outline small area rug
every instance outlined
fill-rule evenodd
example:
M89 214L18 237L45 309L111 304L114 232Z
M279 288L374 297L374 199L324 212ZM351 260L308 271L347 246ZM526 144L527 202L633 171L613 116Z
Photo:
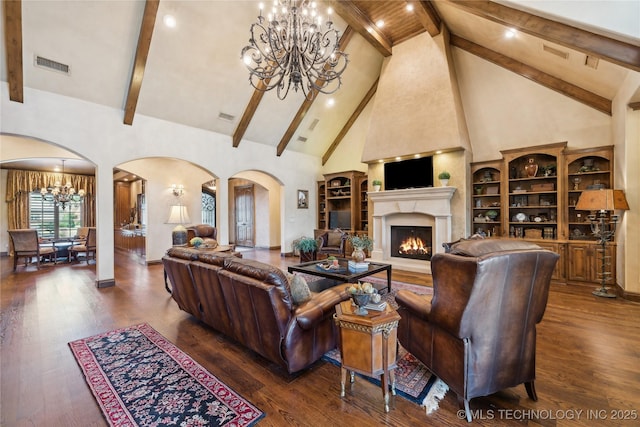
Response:
M85 376L86 380L101 408L110 426L157 426L161 425L192 426L252 426L265 414L244 399L167 340L150 326L145 323L104 333L68 343Z
M403 347L399 345L397 359L397 366L395 370L396 382L396 391L398 395L425 407L426 413L429 414L438 409L439 403L444 397L449 387L441 380L434 375L417 359ZM370 282L375 285L384 285L380 292L383 299L396 308L395 296L398 290L405 289L421 294L432 294L432 287L416 285L393 281L391 294L386 292L387 280L374 277L369 277L362 280ZM322 359L340 367L340 354L337 348L327 352ZM379 386L381 377L374 378L363 376L367 380Z

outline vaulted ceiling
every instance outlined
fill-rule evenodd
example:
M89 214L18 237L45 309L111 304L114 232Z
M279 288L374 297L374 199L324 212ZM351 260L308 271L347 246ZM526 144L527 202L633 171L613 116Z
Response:
M384 58L392 54L395 45L426 31L433 37L449 32L451 46L480 57L607 114L611 114L611 102L627 72L640 72L640 47L636 38L570 24L568 20L514 7L507 2L445 0L431 1L326 1L336 12L335 25L344 35L345 49L350 62L343 76L343 87L333 95L320 95L313 101L305 100L301 93L292 93L284 100L279 100L273 92L258 92L251 87L239 52L248 42L250 25L258 16L258 2L252 1L4 1L3 42L6 53L0 60L2 81L8 81L11 101L30 103L25 87L80 99L120 110L122 126L136 126L136 117L143 115L229 135L229 143L238 146L244 139L274 146L274 157L286 150L296 150L327 159L374 95ZM37 63L36 57L68 66L69 73L54 71ZM171 29L162 23L166 15L174 16L178 25ZM511 39L503 37L508 28L517 29L517 36ZM384 21L384 27L375 26L380 19Z

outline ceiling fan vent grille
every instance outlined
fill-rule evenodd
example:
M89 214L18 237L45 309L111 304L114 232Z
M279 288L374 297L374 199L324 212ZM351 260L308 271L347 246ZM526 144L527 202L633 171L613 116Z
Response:
M569 55L569 53L565 51L560 50L550 46L543 44L543 50L546 52L550 53L559 57L563 59L568 59Z
M308 138L301 136L300 135L297 139L297 141L301 142L305 142L309 139Z
M237 117L231 114L224 113L220 112L222 113L218 114L218 117L220 120L224 120L226 122L231 122L235 120L236 118Z
M53 60L49 59L36 55L35 58L35 65L42 68L62 73L68 75L70 74L70 66Z
M221 120L225 121L232 122L235 120L235 116L233 115L221 112L220 111L218 118Z

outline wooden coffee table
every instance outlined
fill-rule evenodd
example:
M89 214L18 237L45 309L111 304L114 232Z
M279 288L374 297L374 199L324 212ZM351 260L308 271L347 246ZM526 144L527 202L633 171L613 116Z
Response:
M338 283L356 283L362 278L386 271L387 275L387 290L391 293L391 282L392 268L391 264L387 264L374 262L369 262L369 266L366 270L358 271L351 271L348 267L348 259L342 258L338 258L340 269L336 270L326 270L317 266L321 261L312 261L290 266L288 268L288 273L299 272L332 280L326 287L334 285ZM323 289L314 289L314 291L320 291Z
M339 341L341 360L341 397L345 397L345 384L348 371L350 375L350 382L353 383L355 378L354 372L373 377L381 374L381 384L384 401L384 411L389 413L389 380L391 384L391 393L395 396L395 373L397 354L397 327L401 316L388 303L384 311L369 310L368 315L355 315L356 307L352 306L351 299L335 306L336 313L334 319L340 330Z

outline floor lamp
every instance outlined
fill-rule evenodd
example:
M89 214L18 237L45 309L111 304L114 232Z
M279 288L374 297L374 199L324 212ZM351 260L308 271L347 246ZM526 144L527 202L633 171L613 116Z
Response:
M166 223L171 224L177 224L172 233L172 242L173 246L185 246L187 243L187 238L188 234L184 224L190 223L190 219L187 211L187 207L182 205L173 205L171 208L169 218Z
M612 214L608 217L608 213L617 210L628 210L629 208L623 190L603 189L597 189L595 190L587 190L582 192L575 206L575 210L585 210L593 212L598 211L598 216L593 213L588 215L592 232L601 246L601 270L599 274L600 278L601 287L592 292L595 296L610 298L616 298L615 294L608 293L606 285L611 278L611 272L606 271L607 262L606 247L607 243L612 240L615 234L616 225L618 221L618 215Z

